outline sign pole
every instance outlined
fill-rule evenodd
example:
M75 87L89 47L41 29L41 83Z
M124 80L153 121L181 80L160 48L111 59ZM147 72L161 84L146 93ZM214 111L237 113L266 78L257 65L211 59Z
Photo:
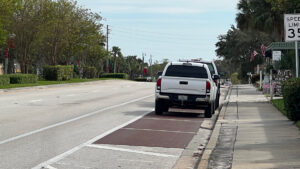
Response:
M298 41L295 41L295 46L296 60L296 76L298 79L299 75L299 60L298 45Z
M274 93L273 88L272 75L272 69L270 69L270 100L273 100L273 91Z
M262 71L260 69L260 89L262 89Z

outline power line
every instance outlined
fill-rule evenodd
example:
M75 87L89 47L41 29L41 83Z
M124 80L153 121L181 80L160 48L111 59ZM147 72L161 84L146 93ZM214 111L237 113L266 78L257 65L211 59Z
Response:
M131 41L134 39L148 42L155 43L172 43L172 45L193 45L198 46L202 44L207 44L207 42L199 41L201 40L197 41L194 40L193 42L189 41L180 40L176 39L160 38L159 37L155 38L153 38L145 36L139 36L127 34L117 33L115 32L111 34L119 38L124 37L122 38L126 38ZM188 43L189 42L191 43Z
M134 32L119 30L114 30L113 32L119 33L122 34L129 34L135 36L139 36L143 37L147 36L152 37L156 37L168 39L180 40L193 41L206 40L202 38L198 38L196 37L191 38L184 36L186 37L175 36L177 35L172 36L161 34L150 34L138 32Z
M135 30L118 29L114 29L114 32L125 33L129 34L133 34L143 36L150 36L165 37L171 39L189 40L203 40L199 34L198 36L194 34L189 36L185 35L175 34L174 32L174 34L159 32L151 32Z
M125 27L113 26L114 30L121 30L125 31L123 30L127 31L126 30L128 31L141 32L153 34L169 35L172 36L181 36L186 37L186 34L180 34L178 33L174 34L176 33L163 32L159 32L146 30L142 29L132 28Z

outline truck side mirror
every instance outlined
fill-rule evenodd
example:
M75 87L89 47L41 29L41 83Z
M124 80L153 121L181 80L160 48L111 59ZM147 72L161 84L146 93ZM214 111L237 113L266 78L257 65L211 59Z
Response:
M218 75L213 75L213 80L219 80L220 78L220 76Z

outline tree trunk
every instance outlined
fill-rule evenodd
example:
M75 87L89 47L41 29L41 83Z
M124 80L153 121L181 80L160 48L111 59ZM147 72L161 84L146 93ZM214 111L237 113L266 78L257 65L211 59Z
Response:
M114 73L117 73L117 57L115 55L114 62Z

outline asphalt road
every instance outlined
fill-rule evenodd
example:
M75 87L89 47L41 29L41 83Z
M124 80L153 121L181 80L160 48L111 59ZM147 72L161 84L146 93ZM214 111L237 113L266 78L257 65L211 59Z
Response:
M50 168L70 169L91 168L131 168L151 168L155 169L162 168L172 168L183 153L184 149L188 146L200 127L205 123L212 123L201 116L189 115L184 115L176 113L167 114L163 116L157 116L153 114L154 102L154 89L155 83L149 83L114 80L77 84L30 88L4 91L0 91L0 169ZM204 130L196 144L204 143L208 138L210 130Z
M90 139L127 122L152 110L153 108L153 101L154 83L138 83L127 81L103 81L91 83L46 87L41 87L30 89L13 90L0 93L0 168L5 169L15 168L20 169L29 168L33 167Z

